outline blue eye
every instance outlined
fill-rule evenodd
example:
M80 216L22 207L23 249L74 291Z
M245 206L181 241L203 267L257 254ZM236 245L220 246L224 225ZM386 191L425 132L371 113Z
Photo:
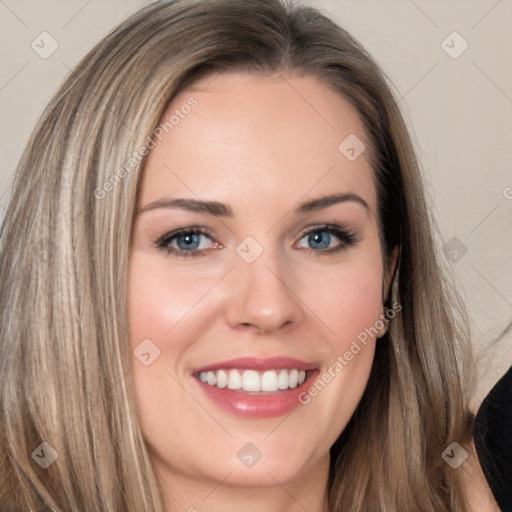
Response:
M296 247L312 251L319 254L336 252L345 249L349 246L354 245L357 241L357 237L355 233L349 230L343 229L337 226L320 226L309 231L301 238Z
M213 241L209 234L209 232L198 227L190 227L192 228L180 229L164 235L156 243L157 247L177 256L181 257L196 256L203 255L202 250L220 248L219 244Z
M188 228L182 228L166 234L156 241L156 246L160 249L177 257L194 257L206 255L206 251L213 249L219 249L223 246L212 239L210 230L195 226ZM358 240L356 233L348 229L333 225L325 225L315 227L304 234L299 241L294 247L300 249L304 249L318 255L333 253L341 251L356 243Z
M203 236L193 233L188 234L180 235L175 238L176 244L180 250L195 250L199 247L200 243L200 237Z
M310 248L315 249L325 249L329 247L331 242L331 234L326 231L315 231L307 235L307 241Z

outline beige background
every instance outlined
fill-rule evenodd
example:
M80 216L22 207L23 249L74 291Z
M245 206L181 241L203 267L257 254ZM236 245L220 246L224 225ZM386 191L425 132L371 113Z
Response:
M512 319L512 33L512 0L307 0L309 4L322 9L359 39L381 65L394 84L397 97L416 135L434 210L440 229L440 246L450 241L458 252L450 256L441 251L453 271L471 314L481 373L479 397L512 362L512 335L505 336L499 343L489 346ZM2 119L0 131L0 219L7 204L12 173L30 133L45 105L67 74L95 43L128 15L150 2L141 0L0 0L0 51L2 66L0 72L0 108ZM45 56L52 44L59 45L50 56Z

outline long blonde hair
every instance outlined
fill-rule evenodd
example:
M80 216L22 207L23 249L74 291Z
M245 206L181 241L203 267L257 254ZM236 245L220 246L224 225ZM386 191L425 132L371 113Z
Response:
M458 304L446 285L435 254L433 234L417 161L405 123L383 74L366 52L349 34L312 8L289 5L277 0L158 1L138 12L102 40L80 63L58 91L41 118L19 163L11 200L2 227L0 271L0 442L5 454L0 460L0 510L162 511L160 492L138 425L132 393L126 308L127 278L131 232L140 175L145 159L133 156L147 144L169 102L180 90L206 74L236 70L315 76L347 98L359 112L371 142L376 185L378 189L382 244L386 258L399 246L399 263L387 301L403 306L386 336L379 341L372 372L363 400L333 449L329 490L330 509L337 512L466 511L459 475L441 459L441 453L452 441L467 442L468 407L467 384L472 382L472 360L464 317L452 307ZM50 463L46 469L36 462L38 457Z

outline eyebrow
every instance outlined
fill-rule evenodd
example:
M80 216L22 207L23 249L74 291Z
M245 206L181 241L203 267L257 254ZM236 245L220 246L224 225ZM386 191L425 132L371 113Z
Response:
M161 208L177 208L194 212L210 214L215 216L232 217L233 213L230 207L222 203L214 201L206 201L190 199L171 199L163 198L149 204L142 208L139 213L150 211Z
M371 210L367 202L359 196L353 193L340 193L326 196L303 203L294 211L297 213L303 213L320 210L331 206L337 204L345 202L356 202L363 206L369 211Z
M180 198L174 199L163 198L150 203L141 209L139 213L150 211L162 208L177 208L198 213L203 213L223 217L233 217L233 210L226 204L214 201L206 201ZM370 210L368 203L358 195L351 193L339 193L326 196L303 203L295 211L295 213L305 213L324 209L333 205L349 201L358 203L363 206L368 210Z

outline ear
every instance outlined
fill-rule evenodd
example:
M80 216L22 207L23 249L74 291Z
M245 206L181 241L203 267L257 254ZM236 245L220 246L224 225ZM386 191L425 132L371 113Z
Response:
M386 300L389 295L390 288L397 270L398 261L399 257L399 246L397 245L391 250L387 260L386 268L384 270L382 295L383 307Z
M385 311L387 299L388 298L391 285L397 270L398 261L400 252L399 250L399 246L395 246L390 253L384 270L382 296L382 309L379 321L383 321L384 324L382 329L377 333L377 338L381 338L387 333L389 326L389 320Z

